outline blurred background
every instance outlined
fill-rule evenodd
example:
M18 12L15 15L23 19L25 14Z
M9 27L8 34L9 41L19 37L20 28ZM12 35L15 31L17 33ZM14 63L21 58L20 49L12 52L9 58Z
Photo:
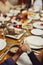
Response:
M22 2L23 1L23 3L26 3L28 1L26 0L8 0L11 4L15 5L16 4L21 4Z

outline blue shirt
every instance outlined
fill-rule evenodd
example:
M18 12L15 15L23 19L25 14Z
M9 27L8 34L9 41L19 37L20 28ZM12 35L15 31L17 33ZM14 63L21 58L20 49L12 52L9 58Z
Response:
M1 64L0 65L17 65L12 58L8 58L10 59L4 60L6 61Z

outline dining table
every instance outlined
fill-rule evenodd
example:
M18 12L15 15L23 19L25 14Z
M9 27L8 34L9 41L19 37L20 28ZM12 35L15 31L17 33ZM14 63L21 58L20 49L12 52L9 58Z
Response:
M26 29L25 35L24 33L20 38L21 39L15 39L8 37L5 36L6 44L7 44L5 48L4 49L0 51L0 56L7 51L11 45L21 45L19 44L23 43L24 39L29 36L32 36L33 34L31 32L32 29L35 29L35 27L33 27L33 24L34 22L41 21L39 19L37 20L33 21L35 20L33 20L29 23L32 27L31 29ZM43 48L37 50L33 50L34 52L35 54L36 52L37 57L40 62L43 51ZM8 53L6 53L4 57L0 60L0 64L6 60L7 59L12 57L13 56L8 50ZM2 31L3 33L2 28L0 28L0 39L4 39L2 33ZM26 20L25 18L24 23L27 22L27 18ZM26 12L29 14L29 11ZM39 53L37 56L38 51ZM34 13L38 13L36 12L34 12ZM39 60L39 58L40 58L40 59ZM32 12L32 13L33 13L33 12Z

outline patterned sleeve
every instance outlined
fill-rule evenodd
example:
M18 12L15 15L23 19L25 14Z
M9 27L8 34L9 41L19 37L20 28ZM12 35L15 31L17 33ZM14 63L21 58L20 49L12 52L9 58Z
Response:
M6 61L1 64L0 65L17 65L12 58L8 58L10 59L4 60Z

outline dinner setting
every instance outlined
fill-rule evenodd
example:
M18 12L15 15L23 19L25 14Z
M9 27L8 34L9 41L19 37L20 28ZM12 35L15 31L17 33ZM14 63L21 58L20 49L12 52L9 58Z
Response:
M43 0L0 0L0 65L43 65Z

